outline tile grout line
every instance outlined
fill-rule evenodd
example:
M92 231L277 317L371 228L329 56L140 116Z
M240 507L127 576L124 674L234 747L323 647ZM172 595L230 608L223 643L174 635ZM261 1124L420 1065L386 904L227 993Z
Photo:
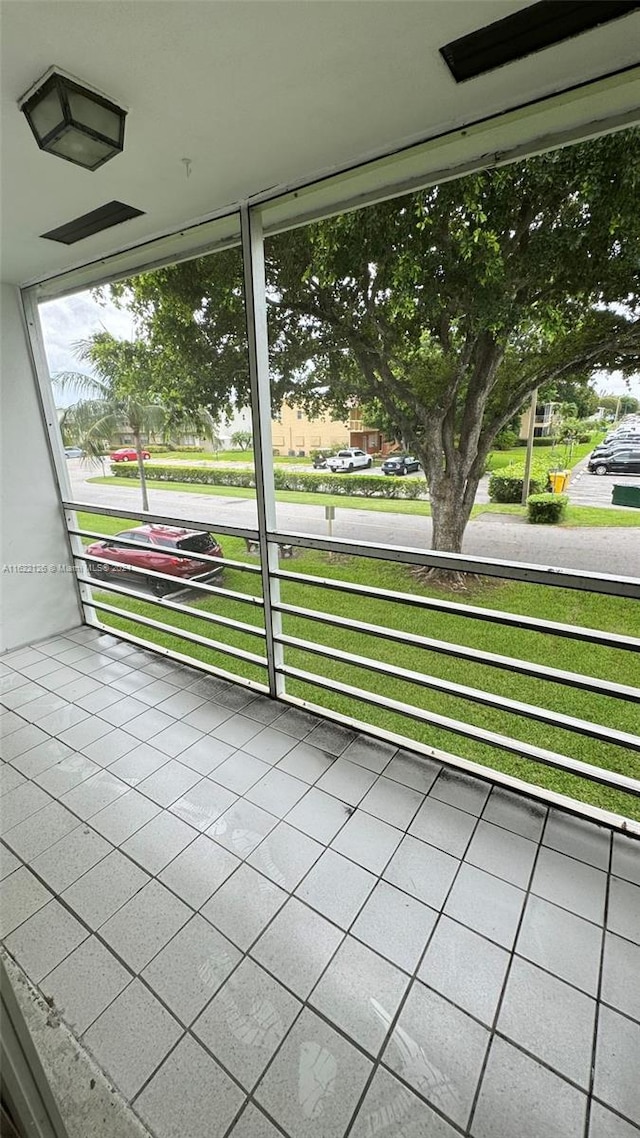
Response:
M595 1082L597 1048L603 978L610 896L611 880L613 860L613 834L610 838L608 865L606 883L601 945L599 958L595 1008L587 1098L585 1117L584 1138L589 1138L592 1104Z
M463 865L464 860L480 822L480 813L467 841L463 854L445 896L433 926L411 976L405 992L399 1003L378 1053L377 1057L360 1099L345 1131L344 1138L349 1137L379 1067L388 1070L383 1057L392 1038L410 995L418 978L418 973L440 922L445 908ZM453 1122L438 1106L426 1100L422 1094L394 1071L391 1073L427 1103L432 1110L449 1124ZM463 1129L454 1123L455 1127L463 1134ZM433 785L435 786L442 771L441 769Z
M544 836L548 822L549 814L547 809L534 858L529 875L527 887L524 893L524 899L518 920L501 988L489 1033L489 1039L472 1102L465 1132L470 1135L474 1121L477 1106L497 1031L497 1027L509 980L516 951L516 947L528 902L531 895L531 888L543 843Z
M208 831L227 811L227 810L231 809L236 805L238 801L245 801L251 805L255 806L258 805L252 802L243 795L236 795L236 802L233 803L222 812L222 814L218 815L217 818L212 821L206 830L198 830L197 827L193 826L183 818L178 814L174 812L171 808L183 795L180 795L171 803L166 807L161 805L154 799L149 796L146 792L139 789L139 785L133 786L127 783L129 790L132 790L143 795L143 797L153 804L158 807L158 813L155 817L162 813L169 814L173 817L187 825L191 826L196 832L197 830L196 837L200 835L204 835L208 837L216 843L216 845L221 845L221 843L218 843L213 835L209 835ZM118 797L105 805L107 806L102 807L92 815L89 816L89 818L83 818L79 815L63 800L64 796L62 797L58 797L50 792L40 788L51 798L51 802L46 803L45 806L40 807L35 811L32 814L28 815L18 823L16 823L16 826L22 824L22 822L27 821L32 818L37 814L48 807L54 801L56 802L75 816L79 819L79 824L90 826L99 836L104 837L100 831L96 830L91 821L96 815L100 813L105 809L119 801ZM291 807L289 809L286 814L279 818L276 824L271 830L275 829L279 822L285 822L297 830L302 833L307 837L311 837L313 841L317 841L320 839L315 838L311 835L310 835L305 831L299 830L299 827L295 826L295 824L287 820L289 816L299 803L302 802L307 795L310 790L314 789L318 789L317 782L313 784L307 784L307 789L300 799ZM596 927L600 927L593 921L589 918L576 913L574 910L568 909L556 902L552 901L540 894L536 894L532 892L532 895L537 896L541 899L554 906L562 911L574 916L578 916L582 919L595 926ZM597 867L592 864L593 863L584 862L579 859L573 857L573 855L565 853L564 851L557 851L552 847L543 846L546 849L548 849L552 852L558 853L560 856L565 857L573 861L577 861L578 864L585 865L592 869L594 869L599 872L603 872ZM342 800L336 798L335 800L340 803L351 811L351 812L343 824L331 840L333 842L338 835L338 834L344 827L349 820L350 817L352 817L356 810L362 809L360 803L350 808L350 804L346 803ZM442 850L441 846L437 846L430 842L425 839L421 838L414 834L410 834L408 830L403 830L405 831L400 831L404 836L408 836L412 837L416 840L420 841L431 848L437 849L441 852L446 853L450 856L457 856L451 854L446 850ZM514 884L506 878L500 877L500 875L492 871L481 866L474 866L482 872L496 879L507 883L508 884ZM141 826L125 839L124 838L124 842L114 847L120 849L121 844L122 845L131 837L132 837L148 824L154 820L154 817L147 822L143 822ZM111 773L109 767L101 767L98 771L94 772L94 775L91 775L86 779L75 785L80 786L89 781L91 778L100 773L101 770ZM126 852L126 856L128 856L132 861L146 872L149 873L149 870L141 862L137 862L133 856L127 851L121 851L122 852ZM355 861L350 855L342 853L341 851L335 850L332 852L340 853L340 855L348 859L361 868L367 869L361 865L361 863ZM197 783L195 783L191 789L195 789L203 781L210 778L210 774L206 776L202 776ZM271 832L270 830L269 834L264 835L264 836L258 844L251 853L255 852L259 845L269 837ZM39 787L39 783L35 783L33 778L29 778L26 776L22 776L26 779L24 780L34 783L34 785ZM468 815L471 817L476 817L477 821L488 821L481 816L473 815ZM512 833L519 837L523 837L523 836L514 831L507 830L508 833ZM499 825L499 823L492 823L490 824L495 825L500 829L505 829L507 828ZM431 796L431 789L424 797L424 801ZM175 759L167 759L167 762L174 761L179 761L179 756ZM222 786L222 784L216 783L216 786L220 787L223 789L229 789ZM401 886L393 886L403 892L407 891L403 890ZM161 767L156 769L161 770L167 765L165 762ZM330 795L328 796L334 798L334 795L329 794L329 792L324 791L322 792ZM329 850L333 848L330 844L325 847ZM178 857L180 853L184 852L184 849L174 856ZM368 815L369 817L376 818L377 816L372 815ZM225 846L220 847L226 850L228 848ZM525 841L530 841L531 839L524 838ZM613 831L606 831L611 834L609 835L613 834ZM269 768L273 770L278 768L274 767ZM390 825L394 825L387 822L384 824ZM115 759L114 763L119 761L119 759ZM127 795L122 795L119 797L123 798ZM6 838L1 839L6 843ZM162 868L167 868L170 863ZM382 774L377 776L378 778L382 777ZM420 809L424 803L423 802L418 809ZM257 807L260 809L266 809L263 807ZM628 940L628 938L622 937L622 939ZM232 755L227 758L233 758L233 753ZM64 791L65 794L69 793L69 791ZM398 827L392 827L396 829L401 829ZM474 863L469 862L468 864L473 865ZM439 798L434 801L441 801ZM105 838L105 840L110 841L110 839ZM123 757L127 758L126 753ZM270 813L269 811L265 810L266 813ZM277 818L276 814L272 816ZM379 820L384 821L384 819L376 819ZM156 876L155 874L151 874L151 876ZM195 774L200 772L194 771ZM460 808L454 807L455 810ZM171 861L175 860L175 858L172 858ZM370 789L376 784L374 783ZM262 872L261 870L257 870L258 872ZM484 939L492 939L487 937ZM115 843L111 842L112 846ZM211 779L212 782L216 780ZM449 805L448 802L444 804ZM366 810L362 812L367 813ZM465 814L469 812L464 811ZM320 844L326 844L324 843L320 842ZM266 879L271 880L270 877ZM411 893L407 895L412 896ZM12 766L12 763L8 764ZM119 777L114 775L113 777ZM76 789L74 787L70 789ZM11 794L11 791L7 792ZM11 827L12 830L15 827ZM474 833L476 828L474 827ZM46 852L45 850L40 852ZM251 868L257 868L252 866ZM367 872L371 872L369 869ZM265 873L263 876L267 876ZM630 943L636 943L631 941ZM9 832L7 830L7 835ZM622 880L627 880L623 878ZM214 770L217 768L213 768ZM186 849L187 847L183 847Z

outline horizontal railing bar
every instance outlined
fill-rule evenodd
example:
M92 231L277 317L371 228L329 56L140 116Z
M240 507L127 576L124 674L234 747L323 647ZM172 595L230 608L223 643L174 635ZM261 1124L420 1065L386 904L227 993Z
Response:
M331 721L390 743L398 748L412 750L421 758L434 761L464 772L481 779L486 783L510 790L522 797L557 807L575 816L584 818L640 837L640 822L568 796L508 774L499 770L459 756L378 726L374 728L362 720L331 710ZM285 703L326 719L328 714L327 707L285 692L280 698Z
M92 598L91 607L158 630L204 647L264 667L267 663L266 659L248 651L215 641L201 635L167 625L152 618L110 605ZM113 632L113 627L109 630Z
M184 587L195 589L210 595L221 596L262 608L265 606L262 598L251 594L245 594L195 579L189 579L179 578L173 575L150 569L128 569L124 572L134 577L150 578L171 583L182 582ZM73 551L74 558L83 562L95 562L95 558L83 551L82 553ZM100 564L118 569L122 572L122 563L101 557ZM99 588L101 584L100 579L93 578Z
M279 642L294 648L376 672L389 677L402 679L424 688L519 716L611 744L621 746L636 752L640 751L640 737L592 722L488 692L394 665L314 642L279 633L275 638Z
M191 606L172 600L168 597L146 596L141 598L139 592L114 582L103 582L91 576L78 576L78 581L84 584L138 600L142 599L145 604L150 604L177 612L192 618L200 619L208 623L212 623L264 639L266 638L266 632L263 628L206 611L196 610Z
M521 562L511 562L487 558L474 558L461 554L420 550L416 548L399 546L385 547L369 542L359 542L349 539L328 539L306 534L268 531L267 540L278 543L284 542L305 548L407 564L548 585L640 599L640 579L597 573L587 574L577 570L564 569Z
M287 665L282 665L278 670L286 675L304 682L402 715L464 737L481 742L516 755L614 788L640 797L640 781L609 771L582 762L505 736L430 712L381 695Z
M83 537L92 537L121 546L131 547L160 554L165 554L185 560L194 560L220 567L228 567L240 569L256 574L261 574L260 566L237 561L224 557L216 557L209 554L153 544L126 538L116 535L109 535L101 532L68 526L68 532L73 535Z
M424 596L357 584L351 582L279 569L270 573L273 577L338 592L344 592L373 599L387 600L413 607L433 610L456 616L509 626L546 635L552 635L634 652L640 651L640 639L594 629L533 618L522 615Z
M305 710L325 720L330 720L390 743L399 748L414 750L418 756L438 762L482 779L486 783L505 788L525 797L562 809L572 814L640 837L640 822L546 788L473 761L428 745L421 741L382 728L333 710L329 713L326 707L285 691L277 700L284 708L292 706ZM260 694L268 694L267 685L241 676L131 633L123 629L115 630L94 617L86 621L86 625L147 649L157 655L183 664L192 670L223 679Z
M268 694L268 686L255 680L244 677L201 660L189 656L120 628L115 629L111 626L94 618L86 620L86 626L97 629L123 640L144 647L157 654L183 664L190 669L210 675L256 691L261 694Z
M152 513L148 511L133 511L126 509L107 507L66 500L62 500L62 505L65 510L114 517L120 517L140 522L144 524L151 523L171 525L190 529L211 531L212 522L204 520L194 520ZM213 527L216 533L234 537L235 536L257 541L258 535L257 529L215 524Z
M563 671L552 667L442 641L417 634L373 624L284 603L277 603L272 606L278 611L322 624L351 630L402 644L410 644L436 653L525 675L529 675L542 680L634 702L640 702L640 689L573 672Z

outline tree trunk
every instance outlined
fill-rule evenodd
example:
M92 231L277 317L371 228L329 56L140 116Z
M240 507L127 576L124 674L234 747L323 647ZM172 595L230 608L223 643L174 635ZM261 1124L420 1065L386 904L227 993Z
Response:
M461 470L446 472L438 462L432 464L432 470L429 479L429 492L432 521L432 550L447 553L461 553L465 530L469 520L479 481L475 475L469 475L465 478ZM477 582L477 575L457 570L437 567L425 568L417 572L418 578L425 583L438 584L450 589L465 590Z
M464 534L469 517L469 513L464 507L457 489L449 479L443 480L444 484L439 487L435 495L431 491L432 531L432 550L437 551L456 553L461 553Z
M147 491L145 470L144 469L144 460L142 456L142 448L140 435L136 433L134 437L138 466L142 499L142 509L145 513L149 511L148 496Z

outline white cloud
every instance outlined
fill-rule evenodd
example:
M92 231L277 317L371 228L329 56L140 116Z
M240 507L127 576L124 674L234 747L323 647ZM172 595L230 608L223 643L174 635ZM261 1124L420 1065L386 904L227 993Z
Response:
M629 395L640 400L640 375L633 375L626 380L620 371L615 372L595 372L592 381L593 386L598 394Z
M132 314L126 310L117 308L110 300L100 301L89 291L45 303L39 309L49 370L51 375L61 372L77 371L91 374L91 367L84 361L79 360L74 348L78 341L86 339L96 332L106 330L118 339L135 339L135 328ZM73 392L68 391L61 401L65 404L74 402L76 397Z

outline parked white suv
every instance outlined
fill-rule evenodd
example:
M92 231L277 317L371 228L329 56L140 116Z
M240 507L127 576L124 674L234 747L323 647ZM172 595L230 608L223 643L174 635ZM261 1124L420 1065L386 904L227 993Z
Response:
M335 455L327 459L327 467L335 473L342 472L351 472L357 468L370 468L373 462L372 458L362 450L358 448L349 448L341 450Z

